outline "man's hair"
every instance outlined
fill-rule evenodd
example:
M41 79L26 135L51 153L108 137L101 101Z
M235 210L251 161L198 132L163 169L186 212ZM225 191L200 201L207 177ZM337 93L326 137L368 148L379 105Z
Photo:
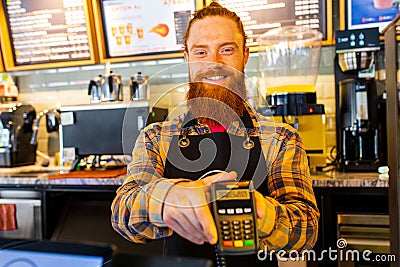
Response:
M192 19L190 20L184 36L184 50L187 51L187 40L189 36L191 27L192 26L194 22L201 20L207 17L215 16L219 16L228 18L235 22L237 27L239 31L243 37L243 49L245 49L247 36L246 36L242 22L240 18L236 13L225 8L218 3L213 1L210 5L200 10L196 11L195 12Z

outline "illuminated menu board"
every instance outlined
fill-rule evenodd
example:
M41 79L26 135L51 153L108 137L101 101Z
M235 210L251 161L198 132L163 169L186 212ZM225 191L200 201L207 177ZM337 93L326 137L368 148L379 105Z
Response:
M150 54L181 51L183 43L183 36L187 27L190 18L196 7L196 0L101 0L101 6L100 4L103 32L106 45L106 57L109 58Z
M9 40L9 43L4 45L3 53L5 54L6 67L18 69L19 66L27 66L32 69L34 66L50 67L58 65L53 63L60 63L59 66L66 66L73 65L66 62L84 62L89 63L93 60L92 41L90 33L90 25L88 17L88 4L86 0L3 0L4 16L2 16L5 21L1 21L3 40Z
M330 44L332 39L331 32L331 4L332 0L273 0L269 1L249 0L219 0L218 2L225 7L235 12L242 20L246 34L248 38L247 42L249 46L254 46L258 45L258 36L273 28L296 25L301 26L306 26L319 31L323 34L323 40L328 41L324 43Z
M0 55L0 73L3 72L4 72L3 60L2 59L1 52ZM1 46L1 42L0 44Z

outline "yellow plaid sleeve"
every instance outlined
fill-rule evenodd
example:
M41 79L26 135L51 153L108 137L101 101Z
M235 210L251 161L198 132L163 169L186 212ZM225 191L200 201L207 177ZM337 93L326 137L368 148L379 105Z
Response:
M319 214L312 186L312 181L309 172L307 157L300 136L294 129L289 126L283 125L277 125L274 145L273 149L268 150L269 155L268 160L272 160L268 177L268 190L269 194L264 198L267 204L266 217L259 220L259 234L261 238L261 246L263 250L265 245L270 250L302 250L311 249L317 240Z
M111 221L113 228L125 238L132 241L140 243L146 243L151 239L163 238L172 234L172 230L165 225L162 218L163 202L168 191L174 184L187 179L167 179L162 177L164 170L163 163L163 159L160 153L160 142L157 132L162 129L153 124L153 128L149 127L142 131L137 140L132 154L134 158L128 166L128 176L125 180L122 186L118 189L111 207L112 214Z

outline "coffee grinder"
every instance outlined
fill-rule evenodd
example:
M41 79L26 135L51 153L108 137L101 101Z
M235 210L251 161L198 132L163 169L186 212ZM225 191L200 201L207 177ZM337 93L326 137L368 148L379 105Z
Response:
M376 51L380 50L379 35L378 28L367 29L336 31L336 54L334 63L335 79L336 113L336 133L338 166L341 171L376 171L379 166L386 165L386 131L385 98L384 90L380 89L375 78L375 57Z

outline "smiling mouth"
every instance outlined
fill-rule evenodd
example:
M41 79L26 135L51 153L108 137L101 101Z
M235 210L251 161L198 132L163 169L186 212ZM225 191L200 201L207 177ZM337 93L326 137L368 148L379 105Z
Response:
M229 76L225 75L214 75L216 76L204 77L204 79L208 81L215 82L221 81L227 78Z

